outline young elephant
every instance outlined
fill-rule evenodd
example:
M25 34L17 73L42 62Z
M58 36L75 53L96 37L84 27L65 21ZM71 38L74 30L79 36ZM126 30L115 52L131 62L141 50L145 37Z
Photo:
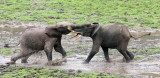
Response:
M48 61L52 61L52 50L54 46L55 51L59 52L60 54L61 52L63 59L66 55L66 53L61 44L62 33L63 34L67 34L71 31L68 30L64 31L66 30L61 31L62 28L66 26L70 25L72 24L64 22L60 22L55 25L56 26L52 26L50 27L54 27L52 31L53 31L52 33L52 37L48 37L46 33L45 35L45 28L41 27L29 27L25 30L21 36L20 43L21 52L16 55L11 57L11 61L6 64L14 64L18 59L22 58L21 61L21 63L27 63L27 58L28 60L29 56L36 52L41 51L39 50L44 50L47 56Z
M98 23L94 23L92 24L88 24L80 25L82 26L76 29L71 29L73 30L84 36L91 37L93 41L93 44L92 49L86 60L85 59L84 63L89 63L90 61L93 57L99 50L100 46L101 46L104 52L105 58L108 62L109 60L110 62L108 52L108 48L117 49L124 57L126 61L126 62L130 62L134 57L134 55L130 52L127 50L127 46L129 41L132 36L127 28L124 24L119 23L115 23L110 25L106 25L101 27Z

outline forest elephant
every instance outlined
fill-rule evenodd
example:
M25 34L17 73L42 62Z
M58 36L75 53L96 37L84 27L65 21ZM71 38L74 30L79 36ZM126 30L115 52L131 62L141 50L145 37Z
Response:
M34 26L30 27L26 28L26 29L22 34L20 38L20 42L19 40L20 46L20 53L19 53L16 55L11 57L10 63L9 61L7 64L14 64L16 61L17 60L21 58L21 63L27 63L27 59L34 53L39 51L44 50L46 54L48 61L52 61L52 50L54 46L55 51L56 51L62 54L62 58L64 58L66 56L66 52L63 48L61 44L62 33L63 34L67 34L71 32L65 27L71 25L70 23L64 22L60 22L56 24L55 25L46 27L47 28L52 28L52 31L49 36L45 33L45 27L32 27Z
M101 47L104 53L105 59L108 61L110 61L108 52L108 48L115 49L117 49L124 57L126 61L126 62L130 62L134 58L134 54L133 53L128 51L127 49L128 43L131 37L135 38L130 34L130 33L126 26L124 24L120 23L115 23L102 26L101 26L97 23L93 23L91 24L85 24L81 25L81 27L72 29L72 28L71 26L70 30L78 32L80 32L76 34L79 34L83 36L91 37L93 41L93 43L91 51L88 56L86 60L85 59L84 63L89 63L90 61L93 57L99 50L100 46ZM151 33L147 34L145 35L151 35L149 34ZM144 34L143 36L145 36Z

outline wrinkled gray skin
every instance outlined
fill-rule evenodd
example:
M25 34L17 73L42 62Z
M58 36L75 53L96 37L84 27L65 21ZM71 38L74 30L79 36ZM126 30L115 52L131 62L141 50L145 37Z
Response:
M16 60L20 59L21 57L21 63L27 63L27 58L28 60L29 56L36 52L43 50L44 50L47 56L48 61L52 61L52 50L54 46L55 51L56 51L62 54L62 57L65 57L66 55L66 53L61 44L62 33L63 34L67 34L71 31L67 30L61 30L66 28L63 27L70 25L72 24L64 22L60 22L55 25L56 26L50 26L46 28L52 28L50 27L54 28L52 30L52 37L48 37L48 36L45 32L45 28L36 27L32 26L33 27L28 27L23 33L21 36L20 43L21 52L15 56L12 56L11 58L11 62L8 62L12 64L16 62Z
M133 60L134 56L132 53L127 50L127 46L130 39L132 37L129 31L125 25L120 23L115 23L110 25L106 25L101 27L98 23L95 23L91 24L87 24L81 25L81 29L80 27L77 29L71 29L78 32L80 32L80 34L84 36L91 37L93 41L93 44L92 49L86 60L85 59L84 63L89 63L90 61L93 57L99 50L99 49L101 46L104 52L105 59L108 61L110 61L108 53L108 48L115 49L117 49L124 57L126 61L127 62L131 62L129 61Z

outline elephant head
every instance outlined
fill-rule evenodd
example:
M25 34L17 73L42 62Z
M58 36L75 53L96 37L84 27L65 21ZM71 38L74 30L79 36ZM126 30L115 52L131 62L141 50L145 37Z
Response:
M100 27L98 23L93 23L89 24L85 24L76 26L72 26L70 30L77 32L77 35L80 35L90 37L94 36L97 31L98 31Z
M45 34L46 34L50 37L57 37L62 35L63 34L67 34L71 32L72 31L68 30L68 26L72 26L74 25L66 22L60 22L58 23L54 24L56 25L46 27L45 30Z

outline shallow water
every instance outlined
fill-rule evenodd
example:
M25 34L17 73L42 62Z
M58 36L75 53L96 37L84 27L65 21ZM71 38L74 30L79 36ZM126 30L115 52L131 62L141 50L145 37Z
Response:
M91 38L87 37L83 37L76 41L72 40L74 39L69 39L69 36L70 38L72 34L68 34L70 35L64 35L62 39L62 44L64 48L67 52L71 52L74 54L68 55L67 60L67 62L62 64L61 66L45 66L54 69L64 69L68 70L72 69L75 70L79 70L89 72L99 72L111 74L122 75L128 75L134 77L138 77L136 78L142 77L151 78L156 77L160 77L160 62L158 58L158 60L154 60L148 61L150 60L142 61L141 60L139 61L133 60L132 62L128 63L123 62L123 58L122 55L119 54L119 56L115 55L115 53L119 53L115 50L109 50L111 61L112 62L106 62L104 58L102 50L100 49L99 53L94 56L94 57L89 64L82 64L82 63L87 57L87 56L91 49L92 43L92 42ZM7 27L2 27L4 28L0 28L0 48L3 48L5 44L9 44L10 48L14 50L15 49L19 48L19 46L17 46L19 39L19 38L22 33L24 29L23 27L17 27L13 28ZM135 48L140 50L140 49L149 47L153 46L157 46L160 47L160 31L152 31L150 36L146 36L138 39L136 40L132 39L130 40L128 48ZM31 56L28 61L30 63L26 64L21 64L19 59L18 62L17 60L16 66L27 66L32 67L36 66L40 67L44 67L47 61L46 57L42 51L41 53L37 54ZM9 60L11 56L9 55L0 55L0 60L1 58L0 64L5 64L5 62L9 61ZM142 32L132 31L131 29L131 34L135 37L137 37L147 33L150 33L148 32ZM60 58L61 58L61 55L59 53L55 52L53 52L53 59ZM151 56L160 57L160 55L155 54Z

